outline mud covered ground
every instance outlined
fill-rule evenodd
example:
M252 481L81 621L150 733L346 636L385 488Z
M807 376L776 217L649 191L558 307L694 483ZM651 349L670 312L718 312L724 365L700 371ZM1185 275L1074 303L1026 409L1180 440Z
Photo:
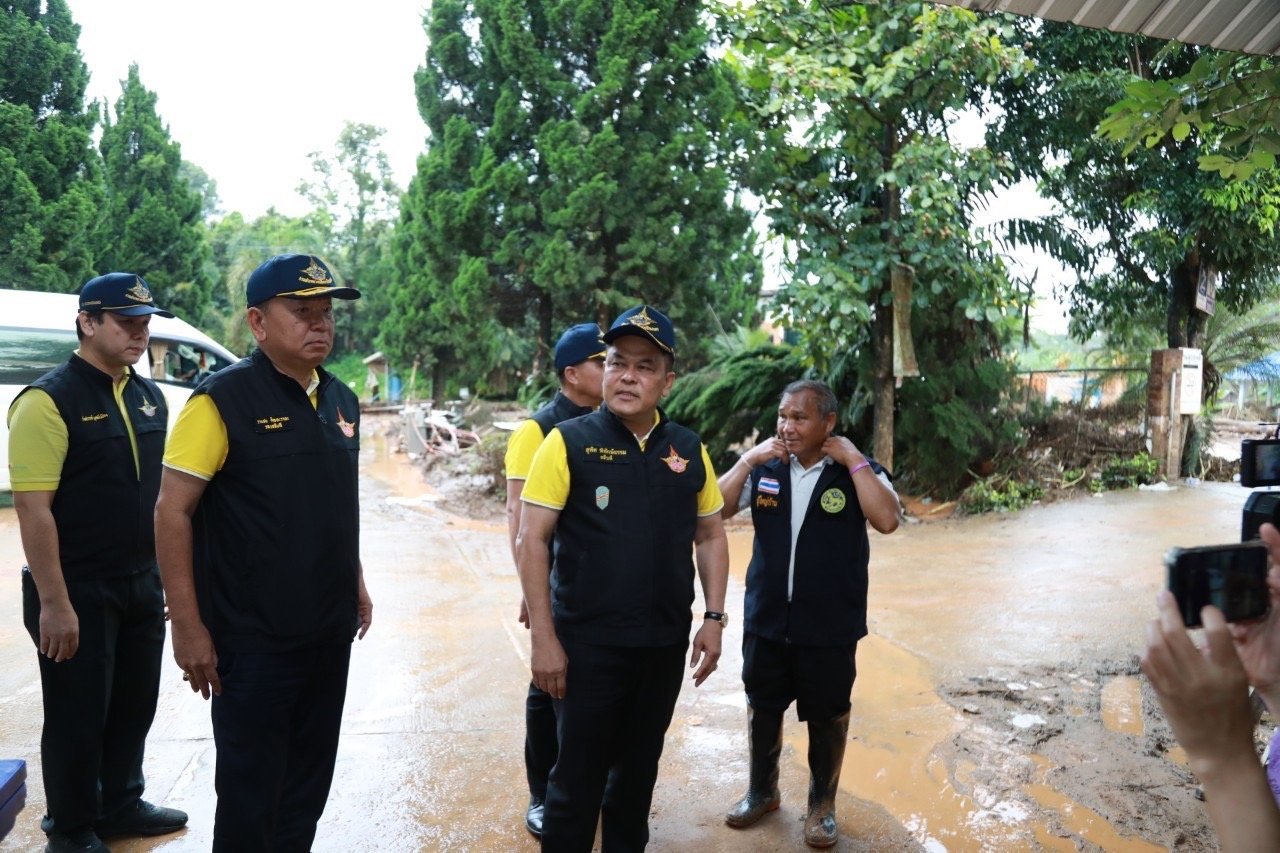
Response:
M847 775L842 787L867 806L883 807L924 850L1211 850L1217 847L1192 776L1137 665L1144 623L1152 614L1154 593L1164 581L1160 557L1168 546L1231 541L1247 491L1226 483L1177 483L1169 487L1094 496L1063 481L1061 470L1094 467L1110 454L1135 453L1141 446L1141 434L1092 419L1074 423L1051 422L1029 456L1029 469L1059 483L1039 506L1000 517L959 517L954 503L905 496L908 523L893 537L873 537L871 634L860 655L847 771L861 760L872 766L911 752L902 740L933 739L914 769L865 767L870 779ZM435 460L422 466L426 482L441 494L440 505L467 518L500 522L503 502L476 461ZM923 664L925 685L904 683L905 703L891 695L895 666L884 662L880 640ZM1229 453L1250 425L1226 424L1223 457L1205 470L1227 481L1235 468ZM742 516L729 524L736 545L734 575L741 576L749 527ZM870 837L844 839L847 849L890 849ZM1260 755L1273 723L1265 718L1257 733ZM793 759L803 768L803 743L791 746ZM919 723L926 706L930 723Z

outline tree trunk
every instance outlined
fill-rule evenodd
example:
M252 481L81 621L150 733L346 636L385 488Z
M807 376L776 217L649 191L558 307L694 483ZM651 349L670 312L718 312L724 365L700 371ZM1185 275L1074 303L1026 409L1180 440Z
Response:
M893 292L891 274L886 270L880 293L874 303L873 338L874 380L873 455L879 463L892 471L894 455L894 413L896 392L893 362L894 309L891 296ZM900 188L891 182L884 185L881 197L881 227L891 265L898 260L897 225L901 215L900 204ZM891 122L884 125L882 149L882 166L885 172L893 171L898 143L895 125Z
M880 464L892 471L894 462L894 437L895 379L893 373L893 306L878 304L873 322L874 358L874 389L873 444L872 454Z

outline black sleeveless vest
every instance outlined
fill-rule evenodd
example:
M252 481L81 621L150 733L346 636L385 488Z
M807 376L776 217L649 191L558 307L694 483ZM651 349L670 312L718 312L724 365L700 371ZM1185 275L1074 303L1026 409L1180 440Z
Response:
M866 621L869 549L865 520L850 473L840 464L827 464L820 472L797 539L792 599L787 601L787 577L791 546L791 502L790 461L774 460L752 470L749 480L752 518L755 532L753 555L747 571L743 629L776 642L826 646L851 644L867 634ZM882 470L876 462L872 469Z
M668 420L663 412L642 453L634 436L618 418L603 407L596 412L561 423L558 427L565 440L571 492L555 528L553 569L551 575L553 615L561 639L594 644L636 647L673 645L688 642L694 574L692 545L697 524L697 496L708 474L702 462L700 439L695 433Z
M65 579L80 580L132 574L155 566L154 511L159 485L168 414L165 400L157 385L129 368L130 377L122 394L138 447L137 468L124 419L114 395L112 378L73 353L67 362L34 381L28 388L40 388L51 396L68 430L68 447L52 509L58 532L60 559Z
M211 396L226 426L229 444L226 461L207 486L194 518L196 581L201 614L218 647L238 651L280 651L324 643L351 641L358 622L359 526L357 463L359 443L359 406L354 393L321 368L317 408L313 408L303 387L277 370L259 349L251 356L209 377L193 393Z
M552 400L540 407L531 417L539 426L544 437L558 424L569 419L591 413L594 409L576 405L558 390Z

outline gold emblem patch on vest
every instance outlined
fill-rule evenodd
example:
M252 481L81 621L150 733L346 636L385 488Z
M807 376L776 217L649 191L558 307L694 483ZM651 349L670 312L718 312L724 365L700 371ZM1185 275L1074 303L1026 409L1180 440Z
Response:
M678 455L673 445L669 445L669 455L660 459L669 467L671 471L678 474L684 472L687 468L688 460L683 458Z
M157 411L157 407L144 398L144 404L138 408L146 417L153 417Z
M350 438L354 437L355 431L355 427L354 423L346 421L340 409L336 409L337 413L337 425L345 437Z
M608 487L604 486L598 486L595 491L595 501L598 509L602 510L606 509L609 503L610 495L610 491Z
M846 505L846 497L844 492L838 488L831 488L824 492L821 496L819 503L820 507L825 511L832 514L840 512Z

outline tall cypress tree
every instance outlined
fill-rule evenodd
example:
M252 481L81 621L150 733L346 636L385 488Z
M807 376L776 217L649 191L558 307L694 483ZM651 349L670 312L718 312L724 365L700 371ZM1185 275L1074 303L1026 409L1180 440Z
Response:
M397 236L398 310L383 342L401 357L424 356L437 364L464 363L473 378L540 365L530 341L544 354L562 327L585 320L609 321L622 307L644 300L669 310L681 333L682 354L696 355L711 330L743 322L753 311L760 280L748 215L730 195L729 166L740 150L732 79L707 53L708 38L696 3L511 0L447 0L433 4L427 20L430 48L417 77L419 107L432 135L404 201Z
M88 73L77 49L79 30L63 0L15 0L0 7L0 154L0 286L72 292L93 273L92 229L102 198L101 173L91 138L96 116L85 109L84 96Z
M167 308L193 322L203 321L214 284L207 277L208 246L203 227L203 200L182 175L180 146L174 142L156 112L156 95L142 85L137 65L132 65L122 87L122 93L115 105L115 121L106 116L100 147L105 166L107 201L98 227L101 240L100 269L124 270L141 273L156 290L158 299Z

